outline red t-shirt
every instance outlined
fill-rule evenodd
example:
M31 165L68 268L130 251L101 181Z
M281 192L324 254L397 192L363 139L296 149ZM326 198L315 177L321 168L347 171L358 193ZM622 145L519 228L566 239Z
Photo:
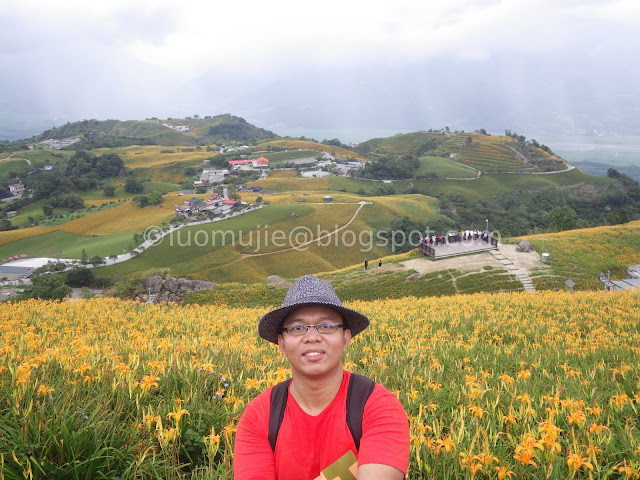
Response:
M239 422L236 433L234 457L234 480L266 479L275 480L314 480L324 478L335 478L339 472L348 469L356 476L357 466L369 463L375 463L393 466L406 474L408 466L409 448L409 427L405 411L397 398L380 384L376 385L365 406L362 424L363 433L358 452L346 422L346 397L350 373L345 371L340 389L332 402L318 416L311 416L302 410L290 393L288 397L284 418L280 428L274 454L271 449L268 438L268 429L271 393L272 387L268 388L248 404Z

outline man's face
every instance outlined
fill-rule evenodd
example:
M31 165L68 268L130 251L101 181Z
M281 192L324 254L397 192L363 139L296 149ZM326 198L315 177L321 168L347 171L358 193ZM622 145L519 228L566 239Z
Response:
M350 329L340 328L333 333L321 334L313 327L308 329L306 334L298 336L283 332L279 335L278 340L279 347L289 361L294 374L314 377L320 377L342 370L342 356L351 338ZM326 323L334 323L340 325L344 325L343 319L339 313L331 308L319 306L302 307L286 317L282 325L283 328L292 325L316 325Z

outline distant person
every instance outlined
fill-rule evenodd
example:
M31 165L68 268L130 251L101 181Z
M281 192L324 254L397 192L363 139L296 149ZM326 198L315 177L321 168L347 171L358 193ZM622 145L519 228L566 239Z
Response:
M364 269L367 270L368 268L368 259L365 258L364 263Z
M379 269L382 265L382 261L381 258L378 262L378 267Z
M369 319L360 312L343 306L330 284L310 275L304 275L287 292L283 305L265 314L259 322L258 333L264 339L277 345L290 363L292 378L275 386L270 387L249 402L237 426L234 453L234 479L305 480L356 478L360 480L402 480L407 472L410 440L408 423L405 411L396 397L382 386L363 376L343 370L342 357L352 338L369 326Z

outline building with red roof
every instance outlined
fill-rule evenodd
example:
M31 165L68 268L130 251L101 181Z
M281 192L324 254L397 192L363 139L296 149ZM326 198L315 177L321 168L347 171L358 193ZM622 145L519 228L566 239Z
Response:
M254 168L269 168L269 160L264 157L260 157L256 159L232 160L228 161L233 167L244 165L250 165Z

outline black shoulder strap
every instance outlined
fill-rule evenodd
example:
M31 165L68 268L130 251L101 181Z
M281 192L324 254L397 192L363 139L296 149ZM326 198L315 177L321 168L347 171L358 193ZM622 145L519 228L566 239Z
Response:
M375 382L368 377L352 373L350 376L350 380L348 388L346 404L346 421L353 438L357 450L359 450L360 442L362 435L362 422L365 405L375 386Z
M360 440L362 436L362 422L365 405L375 386L375 382L369 378L361 375L351 373L347 394L346 407L346 422L353 438L357 450L359 450ZM268 437L271 448L274 453L280 427L284 417L288 395L288 390L291 378L274 386L271 393L271 400L269 422L269 430Z
M269 422L269 431L268 436L272 451L275 451L276 443L279 430L284 416L288 395L288 389L291 379L279 383L273 387L271 394L271 398Z

